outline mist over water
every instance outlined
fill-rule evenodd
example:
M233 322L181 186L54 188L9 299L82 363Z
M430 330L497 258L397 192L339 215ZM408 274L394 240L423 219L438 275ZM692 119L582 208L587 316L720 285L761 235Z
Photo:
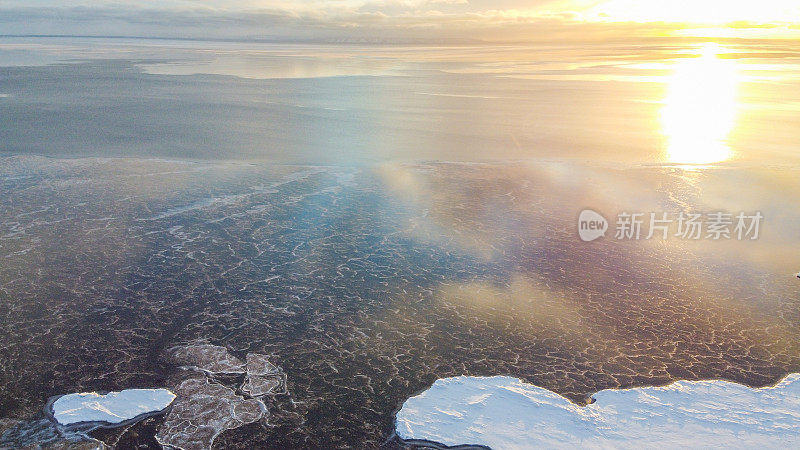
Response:
M781 43L741 46L689 42L674 46L616 45L582 47L558 46L340 46L114 39L1 38L0 47L0 103L4 124L0 132L3 152L68 156L112 156L264 161L347 165L391 161L441 160L566 159L633 164L693 164L752 162L796 165L798 153L786 145L800 139L800 102L799 53ZM700 153L687 142L699 143Z

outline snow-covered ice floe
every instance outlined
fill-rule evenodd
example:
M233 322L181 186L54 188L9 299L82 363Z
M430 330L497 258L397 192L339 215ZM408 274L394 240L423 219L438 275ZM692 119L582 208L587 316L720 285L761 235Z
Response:
M94 392L66 394L55 399L50 406L53 418L61 425L67 426L82 423L100 423L114 425L133 420L141 416L161 412L171 404L177 395L166 389L127 389L117 392L110 392L102 394Z
M448 446L463 445L486 445L496 450L505 449L572 447L579 445L591 448L642 448L653 447L754 448L760 446L771 448L800 448L800 374L791 374L774 387L756 389L725 381L680 381L664 387L647 387L622 390L603 390L593 396L595 402L585 407L576 405L558 394L511 377L456 377L437 380L429 390L407 400L397 414L396 433L403 440L427 440Z

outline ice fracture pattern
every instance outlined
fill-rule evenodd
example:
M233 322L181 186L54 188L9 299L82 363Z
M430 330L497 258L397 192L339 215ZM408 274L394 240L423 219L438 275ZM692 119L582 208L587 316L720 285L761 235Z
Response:
M403 402L445 377L509 375L549 390L579 404L602 389L664 385L677 380L725 379L751 386L771 385L800 368L800 297L795 273L800 264L795 251L800 213L784 201L774 209L760 189L759 178L790 193L799 190L796 169L776 169L765 178L754 169L708 170L699 175L677 168L649 167L611 168L568 163L398 164L356 167L314 167L128 159L58 159L18 156L0 160L0 323L0 432L0 448L22 442L20 423L32 424L49 397L70 392L115 391L137 387L163 387L179 395L169 412L123 428L91 432L95 440L154 448L179 434L188 448L305 448L398 448L406 445L394 435L394 415ZM617 241L607 237L589 244L578 240L575 224L578 212L587 207L612 215L616 211L753 210L757 198L767 220L761 240L743 243ZM204 402L224 404L228 414L203 419L208 427L198 432L196 406ZM753 193L732 199L727 193L746 177Z

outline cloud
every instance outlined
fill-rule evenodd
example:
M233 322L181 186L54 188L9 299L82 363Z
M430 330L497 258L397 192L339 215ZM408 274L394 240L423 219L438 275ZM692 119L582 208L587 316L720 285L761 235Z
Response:
M638 38L668 34L682 28L681 24L656 22L614 21L597 6L598 1L580 0L564 1L542 0L527 2L520 0L339 0L334 1L250 0L235 2L228 0L180 0L124 2L118 1L72 1L67 3L44 0L24 2L13 0L0 3L0 24L5 34L123 35L128 36L209 39L273 39L277 40L376 41L460 39L492 41L583 41ZM747 16L736 21L737 31L748 28ZM770 26L762 21L753 26Z

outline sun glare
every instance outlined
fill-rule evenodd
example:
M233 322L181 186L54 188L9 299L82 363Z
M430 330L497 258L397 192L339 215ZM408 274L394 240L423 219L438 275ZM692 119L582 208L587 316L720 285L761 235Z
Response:
M683 164L709 164L730 159L732 152L726 140L735 126L739 108L738 99L739 71L735 60L718 58L721 48L714 44L706 44L700 50L699 57L686 59L676 64L673 73L668 82L667 94L664 99L660 115L662 134L667 138L666 159L669 163Z
M588 15L603 20L645 22L674 22L678 23L716 25L734 22L774 23L800 23L800 4L795 0L761 0L757 2L738 0L609 0L589 9Z

